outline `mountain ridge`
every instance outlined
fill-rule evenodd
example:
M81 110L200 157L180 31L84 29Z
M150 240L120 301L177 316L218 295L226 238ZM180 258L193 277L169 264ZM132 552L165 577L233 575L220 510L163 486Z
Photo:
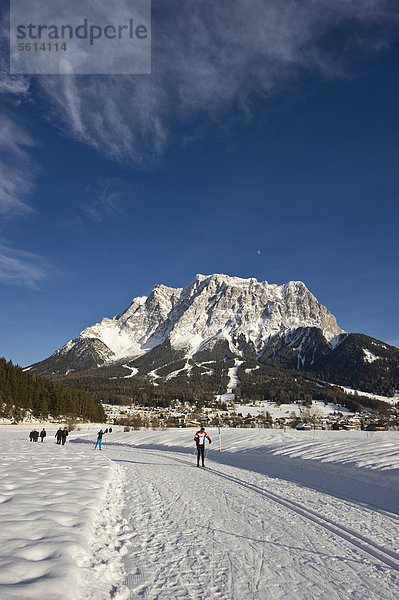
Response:
M189 359L205 349L226 340L231 352L240 353L239 345L253 344L258 357L262 354L270 338L301 328L319 328L327 344L334 344L334 339L345 333L338 325L334 316L316 299L303 282L293 281L280 285L258 281L254 278L246 279L219 274L205 275L198 274L190 284L183 288L174 288L161 284L155 285L149 295L135 298L124 312L111 319L107 318L83 330L77 338L69 341L49 358L32 366L32 370L37 370L37 365L52 364L53 371L46 374L64 374L68 371L100 367L105 363L139 358L169 340L174 350L184 349Z
M250 373L251 385L246 377L245 392L248 399L252 388L259 395L263 389L265 397L272 392L283 398L320 397L320 382L328 382L391 397L399 387L399 350L362 334L349 334L340 328L334 316L316 299L303 282L293 281L281 285L258 282L255 278L245 279L215 274L207 276L198 274L187 287L174 288L160 284L155 286L149 295L134 298L126 310L111 319L107 318L83 330L78 337L68 342L48 358L29 367L32 372L52 378L72 387L80 385L100 398L129 402L131 398L152 398L152 402L168 402L175 397L194 398L207 402L226 391L229 380L229 370L236 364L241 373ZM338 394L336 388L323 396Z

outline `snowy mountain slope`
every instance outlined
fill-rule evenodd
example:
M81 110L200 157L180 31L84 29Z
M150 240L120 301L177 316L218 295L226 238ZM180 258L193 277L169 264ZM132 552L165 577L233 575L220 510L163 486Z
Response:
M330 374L336 382L335 374L340 373L339 382L345 385L351 385L362 380L372 388L372 383L378 382L376 388L371 390L376 392L379 387L381 393L387 392L392 385L399 390L399 349L372 338L363 334L350 334L344 338L341 344L330 353L316 358L315 363L315 368L326 373L327 379Z
M85 370L122 360L126 362L141 357L142 373L147 362L143 357L156 349L163 348L166 354L160 361L160 366L169 364L174 359L209 360L208 356L224 358L226 354L232 357L246 356L248 352L261 357L268 350L271 338L286 339L286 344L291 345L297 331L307 333L307 352L311 354L309 329L317 332L317 343L329 348L333 347L344 333L337 324L335 317L319 303L302 282L290 282L281 286L251 279L243 279L217 274L211 276L198 275L187 287L174 289L163 285L156 285L148 297L135 298L127 310L112 319L107 318L83 331L78 338L69 342L48 359L32 366L32 370L40 374L64 374L68 372ZM302 356L300 360L303 365L305 360Z

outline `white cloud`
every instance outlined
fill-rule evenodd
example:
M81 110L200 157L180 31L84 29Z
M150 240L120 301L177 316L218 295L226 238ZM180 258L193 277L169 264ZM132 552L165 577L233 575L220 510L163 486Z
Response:
M64 131L101 152L117 159L130 159L142 166L151 165L162 153L176 131L176 125L189 126L195 135L194 121L207 125L223 122L230 109L237 108L248 117L254 99L268 97L290 84L303 70L327 77L347 75L352 60L363 53L378 52L388 44L398 23L398 12L389 0L302 0L217 0L170 0L153 3L152 42L152 76L100 76L76 77L70 76L41 78L41 84L53 107L53 119ZM333 49L329 49L327 37L333 35L342 24L349 24L346 33L338 37Z
M32 189L35 175L33 166L29 156L28 150L34 145L32 138L24 127L17 123L11 115L10 107L20 104L21 99L29 97L30 83L28 77L10 75L5 60L0 58L0 96L3 101L3 109L0 113L0 216L15 216L31 210L26 203L26 199ZM0 27L2 45L0 50L5 51L5 41L8 37L5 27L2 23Z
M26 199L30 193L34 183L35 173L35 169L29 156L27 149L33 146L33 141L27 132L13 121L9 115L4 113L0 115L0 215L15 216L28 212L32 209L26 204Z
M0 282L10 285L24 285L32 288L36 288L38 283L46 277L47 273L47 268L44 259L33 253L12 248L4 244L0 244Z

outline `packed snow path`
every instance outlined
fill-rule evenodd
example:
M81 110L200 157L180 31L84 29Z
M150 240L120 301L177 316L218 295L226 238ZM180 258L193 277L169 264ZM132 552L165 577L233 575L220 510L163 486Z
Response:
M209 469L196 468L195 455L113 444L106 447L107 456L117 465L116 474L108 491L106 500L98 516L89 559L81 567L84 582L80 594L81 600L203 600L207 599L222 600L309 600L322 598L330 600L397 600L399 592L398 516L343 500L297 484L226 465L208 461Z

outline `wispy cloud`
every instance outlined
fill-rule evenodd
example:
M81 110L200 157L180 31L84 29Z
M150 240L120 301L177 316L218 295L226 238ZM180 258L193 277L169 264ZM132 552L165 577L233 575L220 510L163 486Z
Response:
M11 76L7 74L7 68L2 60L0 66L0 94L3 108L0 112L0 215L3 224L10 224L10 219L19 218L33 210L29 203L29 197L34 187L37 167L31 157L31 150L35 144L27 129L12 117L13 109L24 99L29 97L29 80L22 76ZM15 248L6 243L3 238L0 242L0 283L8 285L19 285L32 288L37 288L39 283L46 277L48 269L46 260L32 252Z
M26 128L13 117L13 109L20 104L22 100L28 98L30 83L28 77L17 75L10 75L8 66L4 58L7 54L6 42L8 38L8 30L3 13L0 13L0 50L2 54L0 58L0 97L1 101L0 120L0 216L16 216L31 210L26 201L27 197L32 189L35 177L35 171L28 151L35 145Z
M15 249L0 243L0 282L9 285L23 285L33 288L37 288L39 282L47 276L47 266L45 260L41 257L33 253Z
M96 186L91 185L87 188L87 192L95 198L90 203L81 206L83 212L90 218L98 222L102 221L106 217L114 215L121 212L120 202L126 198L127 194L123 183L119 180L109 178L99 182Z
M10 25L9 16L9 7L3 2L0 8L0 94L3 100L6 95L8 101L15 103L19 103L21 96L26 96L29 92L30 83L29 78L23 75L11 75L8 62L9 50L9 29Z
M16 97L18 103L20 96L25 96L29 93L30 83L29 79L27 77L18 75L10 75L7 71L5 64L3 63L0 68L0 95L11 95L15 101Z
M153 3L152 37L152 76L131 76L49 77L40 79L44 92L51 101L54 121L66 132L103 153L119 160L132 160L138 165L147 166L156 161L176 134L176 125L189 125L195 135L196 124L214 126L225 122L226 116L232 108L250 117L254 99L264 98L277 93L295 80L301 72L306 71L325 77L337 77L349 74L351 61L365 53L380 52L397 33L398 11L390 0L311 0L278 2L271 0L184 0ZM129 15L129 0L120 0L119 9ZM328 39L338 33L339 42L331 45ZM344 32L339 27L349 25ZM99 0L99 6L107 0Z
M108 219L117 216L123 212L123 202L131 197L131 191L125 182L116 178L106 178L98 181L96 184L90 184L85 191L87 198L86 202L80 202L78 206L73 207L73 215L71 219L65 221L64 225L77 233L84 233L87 229L88 225L93 222L99 224Z
M31 209L26 202L26 200L32 189L34 184L36 170L32 163L28 150L33 146L33 141L27 132L20 126L15 123L7 113L0 114L0 215L14 217L23 213L31 211Z

